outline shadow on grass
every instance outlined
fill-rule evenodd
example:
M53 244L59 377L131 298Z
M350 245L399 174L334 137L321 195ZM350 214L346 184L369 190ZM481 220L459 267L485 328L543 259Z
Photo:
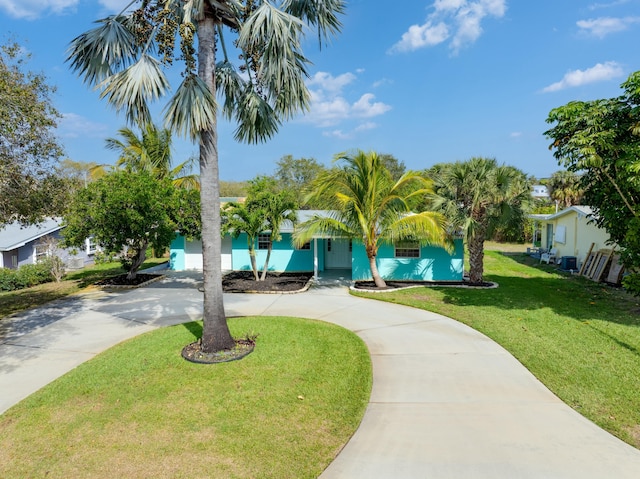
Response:
M193 322L182 323L182 326L187 330L194 336L194 340L196 340L202 337L203 329L202 323L200 322L193 321Z
M475 290L450 288L441 290L444 295L443 302L457 306L488 307L506 310L527 310L532 311L547 308L560 315L583 322L597 320L632 326L640 326L640 317L637 299L628 294L624 290L590 280L586 278L560 272L555 266L539 265L537 261L524 254L500 254L508 261L513 261L536 270L528 274L524 268L520 275L505 271L506 275L496 274L487 274L484 279L499 283L499 289Z

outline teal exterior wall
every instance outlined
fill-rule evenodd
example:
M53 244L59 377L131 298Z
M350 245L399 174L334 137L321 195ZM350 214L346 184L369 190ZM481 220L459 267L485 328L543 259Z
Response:
M170 247L170 269L176 271L183 271L185 267L186 239L181 235L178 234L172 241Z
M392 245L384 245L380 248L377 260L377 265L382 278L390 280L423 281L462 281L464 265L463 243L461 239L456 239L454 252L450 254L442 248L429 246L422 247L420 258L394 258L395 250ZM314 272L314 248L316 243L318 250L318 271L324 271L325 257L325 239L312 240L310 250L296 250L292 245L290 233L283 233L281 242L274 242L269 265L269 271L280 272ZM354 240L352 250L352 280L367 280L371 278L368 260L362 243ZM238 238L232 238L232 270L251 270L246 234L242 233ZM172 242L170 248L170 269L179 271L185 269L185 256L186 242L184 237L178 235ZM258 270L262 270L266 256L267 250L256 250Z
M382 245L379 250L377 258L377 267L382 278L389 280L422 281L463 281L464 259L463 243L461 239L455 239L455 250L450 254L443 248L431 246L421 247L420 258L394 258L395 250L393 245ZM364 246L361 242L353 242L352 280L368 280L372 279L368 260Z
M298 250L293 247L292 241L290 233L282 233L282 237L281 241L273 243L268 270L276 272L312 272L314 269L314 243L312 239L311 243L311 248L308 250ZM247 242L247 235L244 232L237 237L232 239L232 270L251 270L251 265ZM258 270L262 270L267 254L267 250L258 250L256 245L256 258ZM323 270L324 260L323 262L324 250L322 247L323 242L318 239L319 258L319 271Z

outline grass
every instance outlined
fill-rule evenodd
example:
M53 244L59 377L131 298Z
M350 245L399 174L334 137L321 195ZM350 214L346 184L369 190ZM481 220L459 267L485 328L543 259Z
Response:
M356 335L335 325L314 321L280 317L230 319L230 326L235 337L250 333L259 333L255 351L241 361L212 365L193 364L180 358L180 349L201 334L201 323L190 323L154 331L118 345L77 368L15 406L0 417L0 468L3 479L34 477L60 478L79 477L104 478L206 477L215 478L315 478L323 471L355 431L364 413L371 389L371 365L366 347Z
M0 320L7 316L33 307L40 306L54 300L62 298L81 291L98 281L106 278L124 273L119 261L91 266L69 273L64 280L58 283L54 282L42 284L37 286L20 290L7 292L0 292ZM167 258L148 258L140 269L145 269L166 262Z
M485 279L499 283L499 288L490 290L425 287L377 294L355 293L360 296L407 305L440 313L464 323L492 338L510 352L563 401L597 424L635 447L640 448L640 314L639 301L621 290L593 282L581 277L566 275L547 265L540 265L525 254L485 251Z

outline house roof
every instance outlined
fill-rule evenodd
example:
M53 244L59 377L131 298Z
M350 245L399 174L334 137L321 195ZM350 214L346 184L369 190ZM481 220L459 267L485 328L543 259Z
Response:
M595 216L591 207L583 205L575 205L552 214L532 214L528 216L532 219L544 221L553 220L571 213L576 213L580 216Z
M315 216L328 217L333 212L329 210L296 210L298 224L309 220ZM293 223L289 220L285 220L281 226L280 231L282 233L293 233L294 229Z
M62 218L53 218L36 225L24 226L17 222L5 224L0 231L0 251L10 251L21 247L30 242L57 231L61 229Z

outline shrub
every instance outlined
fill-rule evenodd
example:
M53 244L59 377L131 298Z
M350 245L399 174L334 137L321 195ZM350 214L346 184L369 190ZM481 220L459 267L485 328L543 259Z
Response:
M21 266L17 271L18 282L21 288L31 287L39 284L52 281L51 269L49 264L46 260L35 264L29 264Z
M12 291L16 289L19 289L17 285L17 278L16 271L8 268L0 268L0 291Z

